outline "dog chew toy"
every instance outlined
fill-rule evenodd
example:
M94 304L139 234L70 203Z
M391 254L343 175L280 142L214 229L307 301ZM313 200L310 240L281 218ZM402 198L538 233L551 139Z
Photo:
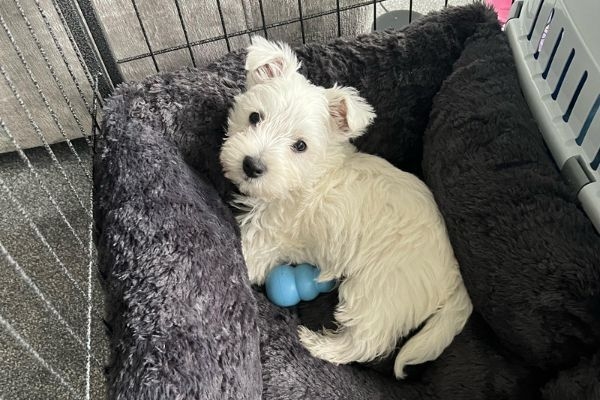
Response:
M285 264L277 266L271 270L266 279L265 285L267 296L272 303L281 307L290 307L295 305L301 301L309 301L314 299L321 293L325 293L331 291L336 286L336 281L318 282L316 280L319 274L319 269L312 265L308 264L300 264L295 267L290 265Z

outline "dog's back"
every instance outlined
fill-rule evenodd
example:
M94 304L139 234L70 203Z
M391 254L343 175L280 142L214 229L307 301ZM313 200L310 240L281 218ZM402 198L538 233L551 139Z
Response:
M396 360L395 375L402 377L404 365L421 363L436 358L463 327L472 309L446 230L444 222L431 193L425 184L414 175L401 171L380 157L359 153L349 154L342 167L326 175L317 187L321 197L314 203L317 214L313 218L327 225L326 233L314 238L312 247L321 249L321 264L335 268L334 276L348 276L347 280L340 290L340 305L343 310L345 302L353 302L351 314L338 313L338 320L345 326L356 326L356 337L369 341L370 353L381 357L393 350L397 339L404 336L427 320L423 329L403 346ZM371 338L366 330L375 332ZM359 326L369 326L363 332Z

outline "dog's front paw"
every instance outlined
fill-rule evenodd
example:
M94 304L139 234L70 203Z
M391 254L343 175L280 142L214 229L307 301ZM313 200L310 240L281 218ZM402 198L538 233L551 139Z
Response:
M250 268L248 265L247 269L249 278L251 284L260 286L264 285L264 283L266 279L266 274L262 271L256 269Z
M249 279L251 284L262 286L265 282L268 274L274 266L278 264L279 257L275 254L270 253L261 249L247 246L244 246L244 257Z
M246 266L248 274L249 279L251 284L262 286L265 282L268 272L270 269L270 265L267 260L256 257L252 254L248 254L245 258Z

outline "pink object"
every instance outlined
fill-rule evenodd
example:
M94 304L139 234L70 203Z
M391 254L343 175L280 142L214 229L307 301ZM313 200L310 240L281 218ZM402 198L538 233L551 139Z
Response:
M486 3L494 8L498 15L498 19L503 26L506 22L509 15L512 3L512 0L486 0Z

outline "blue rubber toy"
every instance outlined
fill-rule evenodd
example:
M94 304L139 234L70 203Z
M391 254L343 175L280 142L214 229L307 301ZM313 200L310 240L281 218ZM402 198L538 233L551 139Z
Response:
M336 286L336 281L318 282L316 280L319 274L319 269L309 264L301 264L295 267L288 265L280 265L272 269L268 275L265 284L267 296L272 303L281 307L290 307L298 304L301 300L306 301L310 301L314 299L321 293L325 293L330 291Z

